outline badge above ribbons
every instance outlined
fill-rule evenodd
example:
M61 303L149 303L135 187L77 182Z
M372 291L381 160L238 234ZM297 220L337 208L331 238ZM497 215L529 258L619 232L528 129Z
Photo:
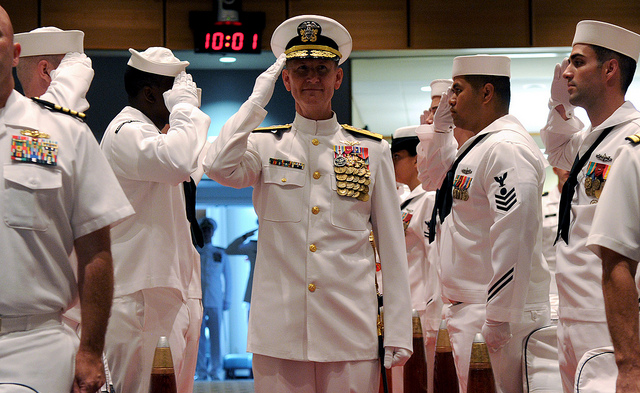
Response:
M370 177L368 148L352 145L340 146L335 144L334 149L334 170L336 177L337 195L355 198L365 202L369 200L369 191Z

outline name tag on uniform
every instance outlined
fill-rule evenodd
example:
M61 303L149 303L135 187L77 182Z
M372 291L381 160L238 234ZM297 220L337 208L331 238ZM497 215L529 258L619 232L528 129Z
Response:
M12 160L22 162L27 162L52 166L57 166L58 142L49 139L45 139L23 135L12 135L11 156Z

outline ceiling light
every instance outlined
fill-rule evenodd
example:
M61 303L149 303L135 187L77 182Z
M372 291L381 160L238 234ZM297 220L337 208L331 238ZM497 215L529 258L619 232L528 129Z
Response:
M220 58L219 61L223 63L232 63L236 62L237 59L234 57L228 56L224 56Z
M524 59L537 58L544 58L561 57L562 55L563 54L555 53L514 53L512 54L507 54L503 55L506 56L510 58L520 58Z
M429 92L431 91L431 87L429 85L427 86L423 86L419 89L424 92Z

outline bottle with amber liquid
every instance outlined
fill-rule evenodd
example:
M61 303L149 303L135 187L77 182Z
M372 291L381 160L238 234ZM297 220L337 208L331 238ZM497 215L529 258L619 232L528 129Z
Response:
M153 364L150 379L149 393L177 393L177 387L170 346L167 337L161 336L156 347L153 360Z
M413 324L413 353L404 366L404 377L403 384L405 392L420 393L427 393L428 378L427 377L427 370L426 351L421 323L417 310L413 310L413 314L412 318Z
M496 387L488 350L487 346L481 333L477 333L474 338L471 354L469 370L467 393L496 393Z
M459 393L459 382L457 376L450 340L447 328L446 321L442 320L438 331L436 343L435 357L434 374L434 392L439 393Z

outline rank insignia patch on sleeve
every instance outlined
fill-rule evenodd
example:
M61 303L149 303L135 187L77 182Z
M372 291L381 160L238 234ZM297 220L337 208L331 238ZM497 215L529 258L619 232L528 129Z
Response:
M517 202L516 190L514 186L510 190L505 186L505 182L507 178L507 171L501 176L497 176L493 178L499 183L499 191L495 196L496 208L506 212L510 210Z

